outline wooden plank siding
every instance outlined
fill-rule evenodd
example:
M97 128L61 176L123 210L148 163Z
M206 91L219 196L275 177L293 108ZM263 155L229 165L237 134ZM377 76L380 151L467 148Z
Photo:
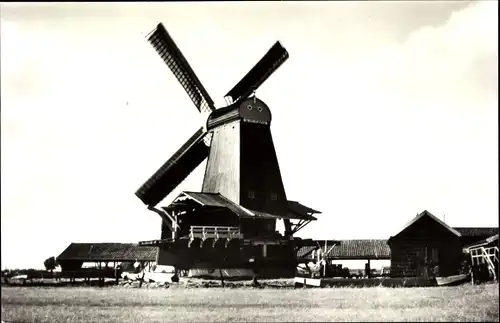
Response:
M158 253L158 263L171 265L177 268L186 270L194 268L216 269L221 268L229 269L232 268L246 268L259 270L259 277L274 278L278 277L285 278L290 278L295 276L296 263L294 250L292 244L284 245L267 245L265 253L262 245L243 245L243 242L236 240L231 240L225 248L223 240L213 246L213 239L207 239L206 243L199 243L202 241L195 241L189 249L187 246L189 240L178 240L167 247L160 247ZM253 258L254 262L248 261Z
M419 277L426 276L430 277L439 276L448 276L454 274L456 269L458 269L462 259L462 255L458 241L452 237L448 239L421 239L417 238L402 240L398 241L391 246L391 277ZM435 265L439 267L437 273L434 272Z
M396 235L390 238L388 242L391 249L391 277L423 277L446 276L455 274L459 268L462 257L460 237L447 227L436 221L430 216L423 215L415 222ZM437 265L437 272L434 271Z
M239 120L218 127L213 132L213 136L203 182L202 192L211 193L219 193L231 201L237 204L241 204L240 201L240 147L241 143L240 138L240 131L241 125Z
M240 204L248 209L286 216L289 209L288 202L283 184L276 152L272 138L270 127L267 125L248 123L242 123L241 128L241 137L240 164L241 168L240 179Z

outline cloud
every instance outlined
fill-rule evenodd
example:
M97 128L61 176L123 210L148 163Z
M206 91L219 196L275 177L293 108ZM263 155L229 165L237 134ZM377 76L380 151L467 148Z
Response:
M388 84L393 85L397 82L400 86L397 90L421 91L427 95L431 93L436 96L447 96L458 88L471 90L471 85L476 90L484 85L484 69L480 70L477 69L479 63L485 60L492 62L497 56L498 40L498 33L496 13L497 2L480 2L452 14L450 18L445 25L438 27L425 27L411 34L403 44L392 49L385 53L387 62L391 62L394 67L389 75L394 80ZM475 74L475 79L480 78L480 83L472 82L469 74ZM406 80L399 80L397 74L406 76ZM485 78L491 80L491 76Z
M408 219L403 214L404 210L413 209L417 212L426 208L440 213L446 212L447 220L464 225L472 225L467 214L478 214L475 220L486 219L496 213L498 162L498 106L497 86L498 34L497 1L477 2L455 13L442 26L425 26L413 32L401 43L380 47L345 61L342 67L335 65L325 68L324 73L331 75L333 80L316 88L315 93L331 93L327 101L335 116L316 120L311 137L328 137L326 146L331 147L331 157L310 159L310 170L305 178L319 178L331 184L330 195L339 197L333 201L322 196L310 201L319 208L327 208L329 203L334 203L337 210L349 210L349 214L362 216L367 228L377 223L378 216L363 215L368 204L375 214L386 213L386 218L396 219L401 225ZM341 228L355 227L358 217L347 217L343 214L332 215L304 229L304 234L323 232L324 237L338 234L352 237L352 233ZM320 105L325 96L317 96L308 101L310 105ZM358 229L360 237L366 236L370 230ZM326 230L330 222L334 232ZM303 188L297 195L306 195ZM295 182L290 187L300 187ZM330 168L326 173L319 170ZM334 226L341 219L342 224ZM379 232L382 237L388 233ZM351 125L348 129L343 124Z

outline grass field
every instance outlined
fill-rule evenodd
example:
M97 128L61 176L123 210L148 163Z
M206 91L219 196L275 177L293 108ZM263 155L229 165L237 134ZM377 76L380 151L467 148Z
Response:
M3 322L160 322L165 321L188 322L295 321L465 321L499 321L499 284L488 284L476 286L466 285L454 287L412 288L386 288L382 287L366 288L283 289L217 288L128 289L121 287L98 288L88 287L69 288L63 287L54 288L40 287L2 287L1 304Z

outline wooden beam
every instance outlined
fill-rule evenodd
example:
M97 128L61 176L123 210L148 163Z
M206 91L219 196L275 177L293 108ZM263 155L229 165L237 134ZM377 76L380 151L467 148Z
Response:
M175 229L176 230L180 229L181 227L177 221L177 215L175 215L175 216L168 213L167 211L161 209L159 209L163 212L170 218L172 222Z
M163 221L173 233L174 231L174 229L172 225L174 223L174 219L166 212L163 210L158 209L152 206L148 206L148 209L158 214L159 214ZM171 222L168 221L170 220Z
M294 227L292 229L292 234L294 234L300 229L299 227L303 224L304 220L298 220L300 221L296 224L294 224L294 223L290 221L290 222Z
M283 219L283 221L285 229L285 236L293 235L291 225L291 221L288 219Z
M331 249L328 249L325 253L325 258L326 256L336 245L336 243L335 243L329 248Z
M160 209L155 209L157 210L168 217L168 218L172 223L175 222L174 218L169 213L163 209L159 208Z
M222 287L224 288L225 286L223 274L221 269L219 267L219 271L221 282Z
M376 260L389 260L391 259L390 256L386 257L376 257L358 256L354 256L350 257L344 256L338 256L334 257L327 257L329 261L330 260L369 260L367 259Z
M297 224L293 230L293 234L297 233L297 232L303 228L312 221L310 220L300 220Z

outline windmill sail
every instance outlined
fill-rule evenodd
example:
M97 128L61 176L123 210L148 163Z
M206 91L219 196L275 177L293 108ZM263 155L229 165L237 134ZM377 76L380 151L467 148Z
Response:
M173 73L184 88L192 101L200 112L210 112L214 110L214 103L185 58L161 22L148 36L148 40Z
M177 152L150 178L139 188L135 194L145 205L156 205L176 188L189 174L207 158L209 149L203 141L204 137L208 134L201 128L195 132Z
M227 97L231 97L232 101L243 100L245 99L254 91L275 71L288 59L289 55L285 48L277 41L264 56L225 96Z

